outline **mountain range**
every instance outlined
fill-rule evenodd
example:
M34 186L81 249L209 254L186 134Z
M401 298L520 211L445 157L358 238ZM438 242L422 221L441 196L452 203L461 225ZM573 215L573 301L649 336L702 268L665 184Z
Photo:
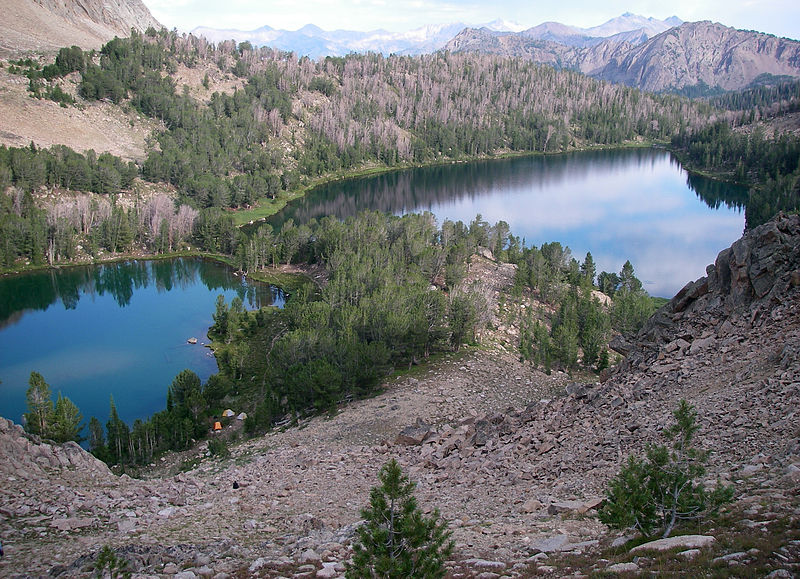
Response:
M653 92L684 90L739 90L764 79L800 76L800 42L757 32L739 30L707 21L682 23L649 37L647 29L619 32L606 38L581 35L569 27L548 23L517 33L492 31L485 28L463 30L443 48L452 52L476 52L526 58L556 67L576 70L599 79L625 84Z
M210 27L198 27L192 30L192 34L206 37L209 41L217 42L234 39L238 42L249 42L256 46L265 45L315 59L328 56L343 56L352 52L375 52L385 54L404 54L413 55L434 52L440 49L450 40L468 26L463 23L430 25L404 32L391 32L384 30L362 31L342 30L326 31L315 25L309 24L295 31L276 29L266 26L248 31L233 29L218 29ZM521 25L501 20L496 20L483 27L494 32L517 32L523 29Z
M675 16L663 20L625 13L598 26L581 28L557 22L546 22L527 29L516 23L498 20L479 27L469 27L462 23L428 26L401 33L379 30L366 32L344 30L326 31L311 23L295 31L274 29L268 26L249 31L197 27L191 32L215 42L226 40L247 41L256 46L265 45L318 59L327 56L341 56L352 52L413 55L445 50L452 52L475 52L525 58L559 68L575 70L596 78L655 92L684 91L694 94L741 89L763 80L800 77L800 42L756 32L739 30L708 21L684 22Z
M599 26L585 29L553 22L547 22L526 30L520 24L499 19L478 27L471 27L463 23L431 25L404 32L390 32L382 29L366 32L346 30L326 31L311 23L295 31L275 29L267 26L248 31L233 29L218 29L210 27L196 27L191 34L205 37L214 42L233 39L239 42L247 41L256 46L265 45L307 56L314 59L327 56L342 56L352 52L376 52L384 54L402 54L413 55L434 52L443 48L455 37L465 30L479 30L488 35L500 36L522 34L532 38L556 42L570 46L589 46L602 42L604 38L617 35L628 42L636 44L682 23L680 19L674 16L664 21L626 13Z
M757 32L739 30L710 22L684 22L675 16L663 20L625 13L598 26L582 28L556 22L545 22L527 29L514 22L496 20L479 27L458 23L431 25L404 32L335 30L327 31L311 23L295 31L275 29L266 25L251 31L197 27L191 33L214 42L229 40L269 46L315 59L327 56L342 56L352 52L414 55L446 50L452 52L474 52L524 58L559 68L575 70L596 78L655 92L682 91L692 94L714 91L739 90L758 82L800 77L800 42ZM86 48L97 48L115 36L127 36L132 28L143 31L149 27L161 27L141 0L1 0L4 17L0 23L0 53L17 54L27 51L50 51L73 44Z

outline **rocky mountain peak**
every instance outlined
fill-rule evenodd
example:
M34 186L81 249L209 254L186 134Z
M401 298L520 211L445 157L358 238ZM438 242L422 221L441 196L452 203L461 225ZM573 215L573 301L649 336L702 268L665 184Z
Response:
M709 87L719 87L726 90L736 90L746 87L761 75L800 77L800 42L756 32L739 30L708 21L685 23L660 34L644 43L610 59L605 67L594 74L600 78L641 88L650 91L659 91L703 84Z
M680 23L679 19L651 22L623 17L614 26L575 30L569 34L544 25L517 34L507 33L502 35L467 28L448 43L444 49L455 52L471 51L526 58L545 64L579 70L584 73L610 82L627 84L647 91L658 92L696 86L738 91L764 76L800 78L800 42L757 32L739 30L708 21ZM607 34L625 28L612 36Z
M15 0L3 3L3 17L0 23L0 52L15 54L27 51L51 51L64 46L77 45L85 49L98 48L115 36L128 37L132 28L142 32L152 26L158 30L161 26L141 0Z

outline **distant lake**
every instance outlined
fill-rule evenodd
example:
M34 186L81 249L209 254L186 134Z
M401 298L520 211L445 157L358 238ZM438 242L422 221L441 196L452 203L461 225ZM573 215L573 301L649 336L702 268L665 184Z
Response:
M705 267L716 259L717 254L741 236L744 226L743 205L747 197L744 188L688 174L668 151L656 149L626 149L526 157L446 165L399 171L324 185L290 204L270 222L279 227L289 217L299 224L328 214L344 218L367 208L396 214L431 211L440 223L445 219L469 223L479 214L491 224L501 220L508 222L514 235L524 238L528 246L557 241L569 247L580 262L590 250L599 271L618 272L627 258L651 295L671 297L688 282L705 275Z
M31 371L39 372L50 385L55 399L59 391L78 405L86 422L94 414L104 424L108 417L109 397L113 395L120 417L130 424L137 418L144 419L165 408L167 388L178 373L188 367L204 381L217 370L216 360L205 346L218 294L222 294L228 302L238 295L249 310L266 305L282 305L285 298L279 289L235 276L229 267L197 257L154 261L135 261L43 271L0 279L0 415L19 423L26 409L25 396ZM186 342L191 336L198 339L197 346Z

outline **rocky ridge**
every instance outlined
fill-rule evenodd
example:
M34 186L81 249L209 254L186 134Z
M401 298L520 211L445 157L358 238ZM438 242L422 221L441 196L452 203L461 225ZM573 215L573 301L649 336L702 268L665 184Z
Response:
M329 56L344 56L352 52L376 52L384 54L416 55L430 53L439 50L456 35L468 26L462 23L435 24L404 32L393 32L382 30L363 32L348 30L325 31L311 23L295 31L274 29L266 25L251 31L200 26L190 32L196 36L203 36L214 43L226 40L248 41L257 46L270 46L277 49L295 52L299 56L307 56L315 60ZM501 37L512 31L522 31L525 36L542 40L554 40L562 44L583 46L595 44L610 36L614 35L633 43L641 42L682 22L676 17L660 20L626 13L597 26L585 29L554 22L546 22L523 31L524 27L515 23L499 20L479 25L468 25L470 29L485 31L490 36L496 33Z
M588 46L577 46L543 38L534 38L525 33L497 33L487 30L465 29L444 48L452 52L471 51L525 58L560 68L571 68L602 80L630 85L646 91L658 92L702 85L730 90L744 89L762 75L800 77L800 42L757 32L739 30L708 21L684 23L639 43L628 34L617 35Z
M738 30L715 23L705 21L685 24L665 32L621 55L616 55L601 69L589 73L605 80L635 86L644 90L656 92L671 88L676 89L702 84L727 90L736 90L746 87L762 74L795 77L800 77L800 42L756 32Z
M160 29L160 25L141 0L65 0L0 0L0 11L4 15L0 24L0 53L16 54L29 51L53 51L65 46L78 45L85 49L98 48L115 36L128 37L132 28L143 32L149 27Z
M712 452L708 478L737 484L736 508L746 517L740 524L763 536L783 519L796 528L800 520L800 434L797 417L800 406L800 216L783 216L752 231L719 256L705 278L687 285L631 342L617 344L628 356L602 383L579 383L560 373L549 377L519 362L513 349L500 344L455 355L387 384L385 394L347 406L334 418L321 418L235 446L226 460L206 459L187 472L160 475L150 479L114 478L88 458L59 459L73 450L39 445L5 422L0 429L0 463L17 465L1 491L2 541L8 554L0 563L0 574L9 576L82 575L102 544L110 544L143 576L341 577L359 514L382 463L394 456L418 485L417 496L424 509L439 508L452 527L457 548L450 566L452 577L521 577L552 572L560 553L590 553L587 570L647 571L648 558L612 565L591 555L615 537L592 516L608 481L629 453L642 453L646 442L656 442L679 397L696 405L702 427L697 439ZM800 570L800 545L791 542L777 547L770 564L775 577L791 576ZM497 282L486 294L495 297L511 279L505 267L483 258L473 264L471 275L488 275L494 266ZM716 564L747 565L755 553L722 551ZM19 460L19 452L47 458ZM500 332L502 315L492 323Z

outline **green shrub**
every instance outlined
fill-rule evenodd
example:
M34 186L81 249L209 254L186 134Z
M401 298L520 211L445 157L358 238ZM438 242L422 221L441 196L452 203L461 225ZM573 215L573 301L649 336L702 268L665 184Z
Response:
M114 551L109 545L105 545L100 552L94 565L95 577L100 578L104 578L109 577L110 579L125 578L131 577L131 572L129 568L129 562L125 559L118 557Z
M700 520L711 515L723 504L730 501L733 495L733 487L719 485L710 493L699 480L705 473L704 465L708 453L692 447L692 437L699 427L695 422L697 414L693 406L682 399L673 414L677 422L665 431L665 436L671 443L669 447L662 445L649 445L644 459L631 456L609 486L606 502L600 510L599 519L614 529L634 528L648 538L658 533L664 538L668 537L680 521Z
M382 486L372 488L370 495L370 506L361 511L366 523L359 528L353 561L347 566L346 577L353 579L381 578L402 579L413 577L419 579L440 578L446 576L445 562L454 547L446 523L440 520L438 510L429 517L425 517L420 510L412 493L415 486L402 471L397 462L393 458L382 467L378 476Z
M208 449L212 456L217 456L223 458L229 456L230 452L225 441L219 438L211 438L208 443Z

